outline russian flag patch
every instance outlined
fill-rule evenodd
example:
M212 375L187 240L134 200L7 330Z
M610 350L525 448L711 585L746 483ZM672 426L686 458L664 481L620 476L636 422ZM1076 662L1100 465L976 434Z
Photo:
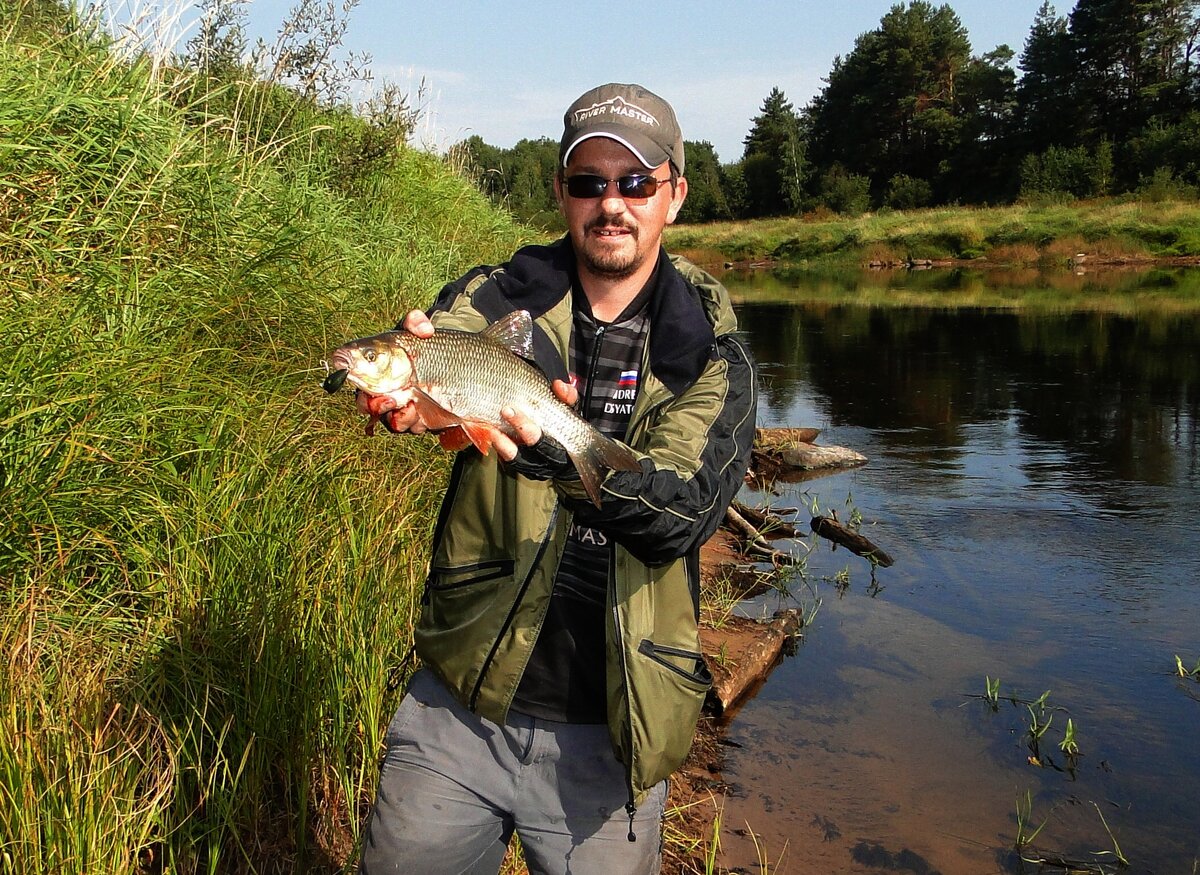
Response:
M621 373L618 383L620 387L628 388L637 386L638 376L638 372L635 370L626 370Z

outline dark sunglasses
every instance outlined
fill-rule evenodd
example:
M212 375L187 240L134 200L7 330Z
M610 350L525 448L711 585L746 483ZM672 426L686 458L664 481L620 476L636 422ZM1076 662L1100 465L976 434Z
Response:
M598 175L580 174L565 178L566 190L571 197L579 199L592 199L604 196L610 182L615 182L620 195L625 198L649 198L654 196L660 185L668 184L671 179L658 179L652 175L632 174L613 179L607 179Z

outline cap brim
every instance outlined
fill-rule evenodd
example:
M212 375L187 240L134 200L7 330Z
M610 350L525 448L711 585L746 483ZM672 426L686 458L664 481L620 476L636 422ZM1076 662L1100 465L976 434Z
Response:
M672 156L647 138L629 135L627 130L616 131L608 129L604 126L597 127L580 134L563 150L562 164L565 168L572 152L580 143L588 139L600 137L614 140L626 148L648 169L654 169L669 161Z

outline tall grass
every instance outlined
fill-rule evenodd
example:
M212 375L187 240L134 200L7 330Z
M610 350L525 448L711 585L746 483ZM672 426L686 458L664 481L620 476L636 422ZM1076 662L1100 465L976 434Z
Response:
M145 59L122 60L98 37L55 15L55 27L29 26L48 4L9 0L0 22L0 591L0 871L18 873L335 871L352 858L364 800L375 782L378 741L394 702L386 681L406 653L444 457L421 440L365 440L346 397L327 398L318 387L324 353L342 339L389 325L458 270L509 253L524 235L434 158L403 149L348 176L338 156L356 122L346 113L315 113L280 91L243 83L207 83Z

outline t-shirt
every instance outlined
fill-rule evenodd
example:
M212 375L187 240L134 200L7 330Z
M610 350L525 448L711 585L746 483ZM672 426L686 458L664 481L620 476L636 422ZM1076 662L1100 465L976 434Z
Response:
M596 519L598 511L589 505L575 513L568 541L555 578L549 608L512 705L516 711L552 721L576 723L602 723L607 721L605 630L611 542ZM638 388L642 354L649 328L647 303L657 277L657 270L634 301L611 323L596 321L582 292L575 291L574 324L571 340L571 378L580 393L579 412L603 434L617 439L625 437Z

